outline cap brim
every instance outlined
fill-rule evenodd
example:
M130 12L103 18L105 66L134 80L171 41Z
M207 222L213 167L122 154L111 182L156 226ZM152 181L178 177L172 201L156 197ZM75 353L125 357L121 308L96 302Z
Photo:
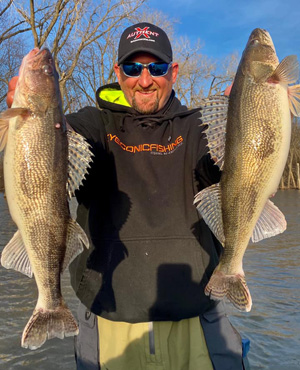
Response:
M142 48L138 48L123 55L118 61L118 65L122 64L125 61L131 56L134 54L141 52L143 52L154 55L156 57L162 61L168 63L169 63L172 61L171 57L167 56L167 55L156 50L154 50L150 48L146 48L140 47Z

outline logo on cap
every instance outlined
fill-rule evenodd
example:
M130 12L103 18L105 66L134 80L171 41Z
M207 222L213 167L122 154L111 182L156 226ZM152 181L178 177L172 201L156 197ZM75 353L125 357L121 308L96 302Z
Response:
M140 27L136 27L135 29L136 31L131 33L127 36L127 40L133 37L135 38L129 42L133 42L141 40L154 41L156 41L151 39L151 36L158 37L159 35L159 33L149 30L150 27L144 27L142 30Z

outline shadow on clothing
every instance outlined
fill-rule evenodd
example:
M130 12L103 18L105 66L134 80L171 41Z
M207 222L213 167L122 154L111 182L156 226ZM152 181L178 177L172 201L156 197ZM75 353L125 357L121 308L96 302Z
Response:
M170 313L176 317L182 317L182 311L186 317L195 317L201 312L200 318L211 359L216 370L242 370L242 353L241 338L231 325L228 319L222 302L217 305L204 295L204 289L214 269L217 265L222 248L202 219L190 227L196 238L187 238L182 246L182 241L175 238L170 241L171 245L161 244L158 251L155 247L149 252L147 245L141 245L140 241L132 242L130 251L133 256L139 254L138 260L147 263L147 258L156 258L154 266L159 266L157 270L147 270L133 264L128 264L128 250L122 242L118 243L120 230L127 219L131 209L131 201L127 195L119 190L116 173L110 173L115 167L113 162L114 158L108 153L108 157L97 156L88 180L78 197L81 204L78 210L78 221L86 231L90 229L93 236L94 249L90 251L85 250L71 265L72 286L85 304L98 314L109 313L113 319L114 312L118 309L115 296L120 296L119 304L126 304L126 313L131 310L138 315L140 298L135 293L135 281L138 287L142 278L149 293L149 320L140 321L151 321L153 316L157 321L161 317L168 320L173 320ZM98 335L97 325L92 325L90 331L86 329L82 335L82 329L77 341L80 348L77 362L84 361L84 366L77 369L98 369L99 365L92 366L88 364L98 351L93 346L98 343L91 333ZM123 280L130 282L131 294L129 298L122 296L122 291L115 292L118 286L113 287L113 275L120 274L119 269L123 273L127 271L127 276L122 276ZM88 355L81 355L86 352L85 343L89 343ZM112 242L103 238L103 234L111 236ZM138 341L128 345L128 351L132 345L138 345ZM168 257L168 264L165 263L164 255ZM102 194L110 194L109 198L105 198ZM103 182L103 177L111 180ZM112 359L111 364L119 359ZM116 268L121 264L122 269ZM141 312L142 318L146 313ZM106 364L108 370L110 364Z
M204 370L211 369L208 363L207 356L196 360L197 366L194 359L190 360L187 353L183 358L176 358L177 352L173 353L168 367L165 367L160 351L156 351L150 355L148 346L150 346L149 333L145 333L139 338L132 341L119 356L110 359L101 366L101 370L187 370ZM219 311L207 313L206 317L201 317L201 322L206 341L209 348L210 360L213 365L214 370L243 370L240 337L235 331L226 317ZM81 337L77 344L77 370L99 370L99 345L97 337L98 331L97 325L88 327L81 324L80 327L81 333ZM111 340L108 332L103 334L102 341ZM112 341L111 346L118 346L117 341ZM199 364L202 360L206 365L201 367ZM189 339L182 338L184 343ZM180 356L180 350L178 350L178 356ZM138 353L136 348L140 348Z
M242 348L241 337L231 324L226 313L225 304L221 301L200 315L200 320L209 353L211 361L215 370L243 370L242 357ZM89 370L99 369L98 358L99 360L99 353L98 322L95 315L91 314L88 310L82 307L82 312L78 314L79 318L80 332L77 345L78 361L78 370L88 369ZM188 291L180 290L173 292L179 302L190 299L190 293L200 294L199 284L194 283L191 279L191 270L189 266L183 265L164 265L159 268L158 275L158 287L170 285L175 287L178 282L188 287ZM111 370L165 370L158 361L149 360L146 367L140 367L140 360L131 355L133 353L132 348L136 346L142 347L149 342L149 333L130 343L129 343L122 355L108 361L102 369ZM112 341L111 346L118 346L117 341L111 339L110 333L104 333L102 338L100 332L100 340ZM162 300L165 293L164 289L158 289L157 296L158 301ZM187 361L186 366L182 366L179 370L199 370L199 368L189 367ZM168 311L169 307L167 302L164 310ZM153 310L157 309L157 305L153 305ZM163 278L164 284L159 283ZM121 366L125 360L125 367ZM177 309L172 306L172 310ZM94 363L89 362L93 359Z
M192 302L197 302L197 298L201 302L206 309L200 316L200 320L211 359L215 369L220 370L243 370L242 359L242 347L241 338L239 334L231 324L227 316L225 305L223 301L217 303L207 299L202 288L202 281L199 285L192 280L191 270L190 266L180 264L178 265L163 265L158 268L158 284L157 299L160 307L164 306L165 310L164 315L166 315L170 307L168 303L165 299L167 295L165 291L167 286L174 291L170 295L177 298L178 302L181 302L180 309L184 306L183 301L186 305L187 312ZM151 310L156 310L156 304ZM172 311L176 310L173 304Z
M122 226L126 221L130 211L131 205L129 197L124 193L119 190L113 155L107 151L104 155L97 155L97 151L103 152L101 144L97 144L92 151L95 156L87 177L84 184L76 194L79 205L77 211L77 221L86 232L91 241L89 250L85 249L70 265L71 279L72 286L77 295L85 297L85 304L93 308L93 302L101 302L108 312L114 312L116 309L116 305L112 282L113 273L116 268L128 255L127 247L121 242L112 248L113 243L109 240L119 240L119 232ZM110 236L105 244L102 241L106 234ZM85 281L90 281L87 285L89 289L86 288ZM95 311L99 311L99 307L95 307ZM107 193L109 196L102 196Z
M181 337L176 336L177 330L185 332L189 330L190 323L185 322L185 325L179 327L172 324L161 327L156 331L155 339L151 340L150 335L151 331L142 333L140 330L144 331L148 327L143 325L137 329L137 338L133 340L123 349L124 344L123 339L132 334L126 330L122 332L120 343L116 339L118 327L112 328L114 341L112 343L112 351L108 343L104 343L104 347L101 362L101 370L183 370L212 370L212 366L206 349L202 347L196 348L194 345L190 346L191 341L188 334ZM77 357L77 370L87 369L92 370L100 369L100 364L94 364L86 357ZM106 336L109 337L109 332Z

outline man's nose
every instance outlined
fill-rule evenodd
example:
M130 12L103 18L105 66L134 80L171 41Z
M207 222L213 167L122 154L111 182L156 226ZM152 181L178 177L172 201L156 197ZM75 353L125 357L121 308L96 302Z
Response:
M150 86L153 82L152 76L150 74L147 68L143 68L143 69L139 78L139 85L144 88L146 88Z

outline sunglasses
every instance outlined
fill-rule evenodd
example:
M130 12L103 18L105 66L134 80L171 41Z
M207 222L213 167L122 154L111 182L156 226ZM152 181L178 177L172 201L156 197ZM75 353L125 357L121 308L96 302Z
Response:
M143 70L143 68L147 68L149 72L152 77L158 77L165 76L168 72L169 68L171 67L172 63L169 64L164 62L154 62L146 64L135 62L126 62L121 64L122 69L124 73L127 77L136 77L134 78L140 77L141 74Z

